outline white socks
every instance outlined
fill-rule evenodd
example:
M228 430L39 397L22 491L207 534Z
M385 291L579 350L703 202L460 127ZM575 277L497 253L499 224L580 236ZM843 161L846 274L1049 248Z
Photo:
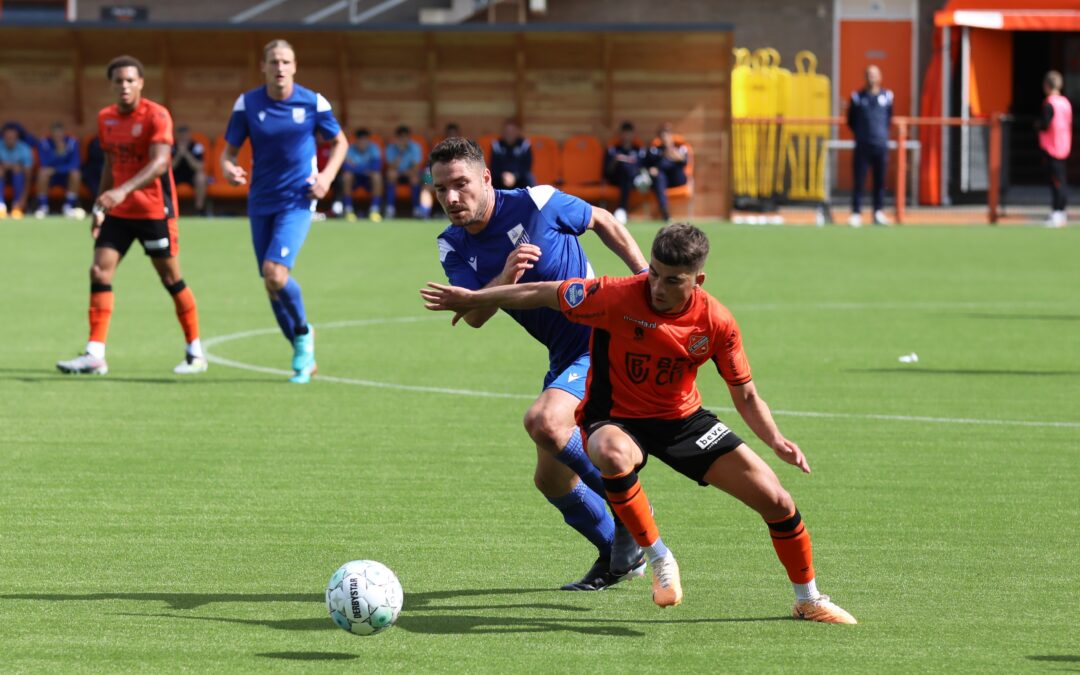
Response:
M204 358L204 353L202 348L200 339L196 338L187 345L187 353L193 357L198 358Z
M87 343L85 351L92 356L99 359L105 359L105 343L101 342L91 341Z
M798 601L806 601L813 600L819 597L820 594L816 586L816 579L811 579L808 583L804 584L793 583L794 590Z

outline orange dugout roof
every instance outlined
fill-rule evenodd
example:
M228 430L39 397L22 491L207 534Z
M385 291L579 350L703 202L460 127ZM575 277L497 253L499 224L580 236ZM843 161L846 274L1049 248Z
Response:
M935 27L958 26L1007 31L1080 31L1080 0L951 0L944 9L935 13Z

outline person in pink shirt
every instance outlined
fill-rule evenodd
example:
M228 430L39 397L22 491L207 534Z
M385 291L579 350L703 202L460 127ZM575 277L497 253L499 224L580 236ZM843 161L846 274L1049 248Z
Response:
M1044 164L1048 169L1052 198L1052 211L1046 222L1048 227L1063 227L1067 224L1066 211L1067 184L1066 179L1066 161L1071 152L1072 120L1072 108L1068 99L1061 94L1063 79L1060 72L1051 70L1044 77L1043 88L1046 95L1041 116L1036 125L1039 132L1038 137Z

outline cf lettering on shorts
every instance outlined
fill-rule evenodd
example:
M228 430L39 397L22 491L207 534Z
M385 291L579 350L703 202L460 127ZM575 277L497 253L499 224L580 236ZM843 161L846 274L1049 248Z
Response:
M696 445L703 450L708 448L730 433L730 429L723 424L718 422L706 433L696 440Z
M144 245L147 250L161 250L169 248L169 240L166 236L166 238L145 241Z

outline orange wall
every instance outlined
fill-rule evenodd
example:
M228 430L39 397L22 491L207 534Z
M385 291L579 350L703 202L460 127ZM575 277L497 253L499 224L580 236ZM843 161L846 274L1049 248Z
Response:
M971 29L971 59L970 102L972 115L979 116L1007 112L1011 103L1013 79L1013 32L978 29Z

